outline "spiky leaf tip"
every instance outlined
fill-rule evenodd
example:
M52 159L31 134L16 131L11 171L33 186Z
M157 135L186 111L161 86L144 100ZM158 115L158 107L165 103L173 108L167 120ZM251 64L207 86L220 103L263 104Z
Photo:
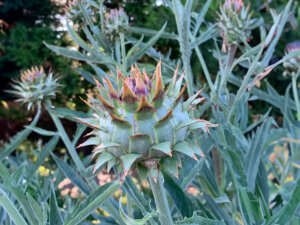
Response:
M123 84L122 102L123 102L125 110L127 111L134 112L138 108L138 104L140 100L139 99L132 90L131 90L126 81Z

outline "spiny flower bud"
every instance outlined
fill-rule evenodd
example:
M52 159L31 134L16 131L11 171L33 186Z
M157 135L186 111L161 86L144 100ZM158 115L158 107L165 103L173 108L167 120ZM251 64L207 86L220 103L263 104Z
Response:
M84 25L85 21L84 15L83 14L78 4L78 0L71 0L67 2L69 3L67 4L66 4L64 8L67 18L73 22L74 24L83 25ZM82 5L91 17L93 17L95 13L94 13L92 8L84 1L83 0Z
M227 47L233 44L235 45L239 44L241 36L244 37L246 41L250 38L252 26L256 20L251 19L251 15L249 11L250 4L246 8L242 0L226 0L224 4L220 8L220 13L218 14L219 18L218 25L220 32L220 34L223 39L223 46L222 48L225 53L227 48Z
M288 75L292 75L296 73L300 70L300 55L298 55L296 56L291 58L284 62L283 64L285 68L284 76ZM287 44L285 48L285 53L287 54L295 51L300 50L300 41L297 40L297 41L292 42Z
M57 89L59 85L57 82L59 78L53 77L53 73L51 72L47 75L42 67L39 68L36 66L21 73L21 77L19 81L14 81L15 85L13 85L13 90L7 91L16 95L19 97L17 101L29 104L28 105L28 111L33 106L50 100L50 98L54 97Z
M103 86L96 80L99 91L96 99L89 97L91 103L86 102L94 111L93 118L78 118L79 121L88 125L94 129L89 139L79 146L97 145L93 152L93 157L97 157L97 161L94 168L95 171L99 168L105 165L108 171L114 166L116 166L122 177L126 176L131 168L136 165L140 168L148 169L149 175L155 179L159 169L163 168L174 176L178 176L178 167L180 164L180 155L186 155L195 159L204 156L198 144L187 138L189 133L194 130L200 129L205 132L209 132L208 128L215 125L203 120L190 118L188 111L192 106L201 102L202 98L198 98L200 91L183 102L183 95L187 85L181 88L184 77L183 75L177 80L177 69L174 73L174 75L166 91L164 87L161 74L161 63L158 63L156 70L151 80L148 76L145 70L141 73L137 66L131 70L131 75L125 78L118 70L118 89L115 88L109 79L105 79Z
M123 24L124 25L128 25L128 17L126 13L123 8L118 8L120 9L112 9L107 13L105 15L104 28L105 26L105 33L110 34L108 35L114 36L119 35L119 33L122 29Z

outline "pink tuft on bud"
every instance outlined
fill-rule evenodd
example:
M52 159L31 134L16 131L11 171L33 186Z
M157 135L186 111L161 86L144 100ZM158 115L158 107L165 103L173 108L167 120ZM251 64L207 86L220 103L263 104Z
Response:
M300 41L297 40L297 41L292 42L286 45L285 50L286 53L290 53L295 51L300 50ZM300 55L299 55L294 58L298 61L296 62L300 62Z
M227 9L234 9L235 12L240 12L244 5L244 4L242 0L226 0L224 4L224 8Z

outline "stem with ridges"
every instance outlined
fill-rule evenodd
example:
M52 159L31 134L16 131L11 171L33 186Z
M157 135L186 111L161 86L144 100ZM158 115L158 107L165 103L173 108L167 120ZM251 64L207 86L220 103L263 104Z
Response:
M154 197L155 202L159 213L159 218L162 225L172 225L174 224L172 219L167 199L166 194L163 183L164 183L164 179L161 172L159 172L156 183L150 176L149 178L151 187Z
M299 77L300 73L300 68L297 73L298 74L293 75L292 78L292 88L294 97L295 105L296 103L297 116L297 120L300 121L300 104L297 88L297 78Z

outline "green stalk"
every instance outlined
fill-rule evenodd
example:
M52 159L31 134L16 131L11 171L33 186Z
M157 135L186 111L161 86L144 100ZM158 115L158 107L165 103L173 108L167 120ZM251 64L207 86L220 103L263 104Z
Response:
M115 41L115 51L116 59L119 64L121 64L121 52L120 54L121 48L120 43L120 39L117 37Z
M296 106L297 114L297 120L300 121L300 104L297 88L297 78L299 77L300 73L300 68L297 73L297 74L292 76L292 86L293 94Z
M122 72L126 72L123 74L126 74L127 68L127 59L126 55L125 40L124 33L121 32L120 34L121 48L121 53L122 61L123 69L124 71Z
M58 131L60 136L66 147L71 157L79 171L84 171L85 169L84 165L83 164L76 151L74 146L70 140L61 122L58 117L50 112L49 107L48 105L47 110L53 121Z
M167 199L166 194L163 183L164 183L164 179L161 173L160 174L159 172L156 183L152 178L149 177L151 187L154 197L155 202L159 213L159 217L161 224L162 225L172 225L174 224L172 219Z
M234 57L237 49L237 45L233 44L231 44L229 48L229 53L228 51L227 59L225 67L226 68L225 73L225 74L226 75L222 76L220 84L219 90L221 90L225 89L226 83L227 80L230 74L232 64L233 64Z

